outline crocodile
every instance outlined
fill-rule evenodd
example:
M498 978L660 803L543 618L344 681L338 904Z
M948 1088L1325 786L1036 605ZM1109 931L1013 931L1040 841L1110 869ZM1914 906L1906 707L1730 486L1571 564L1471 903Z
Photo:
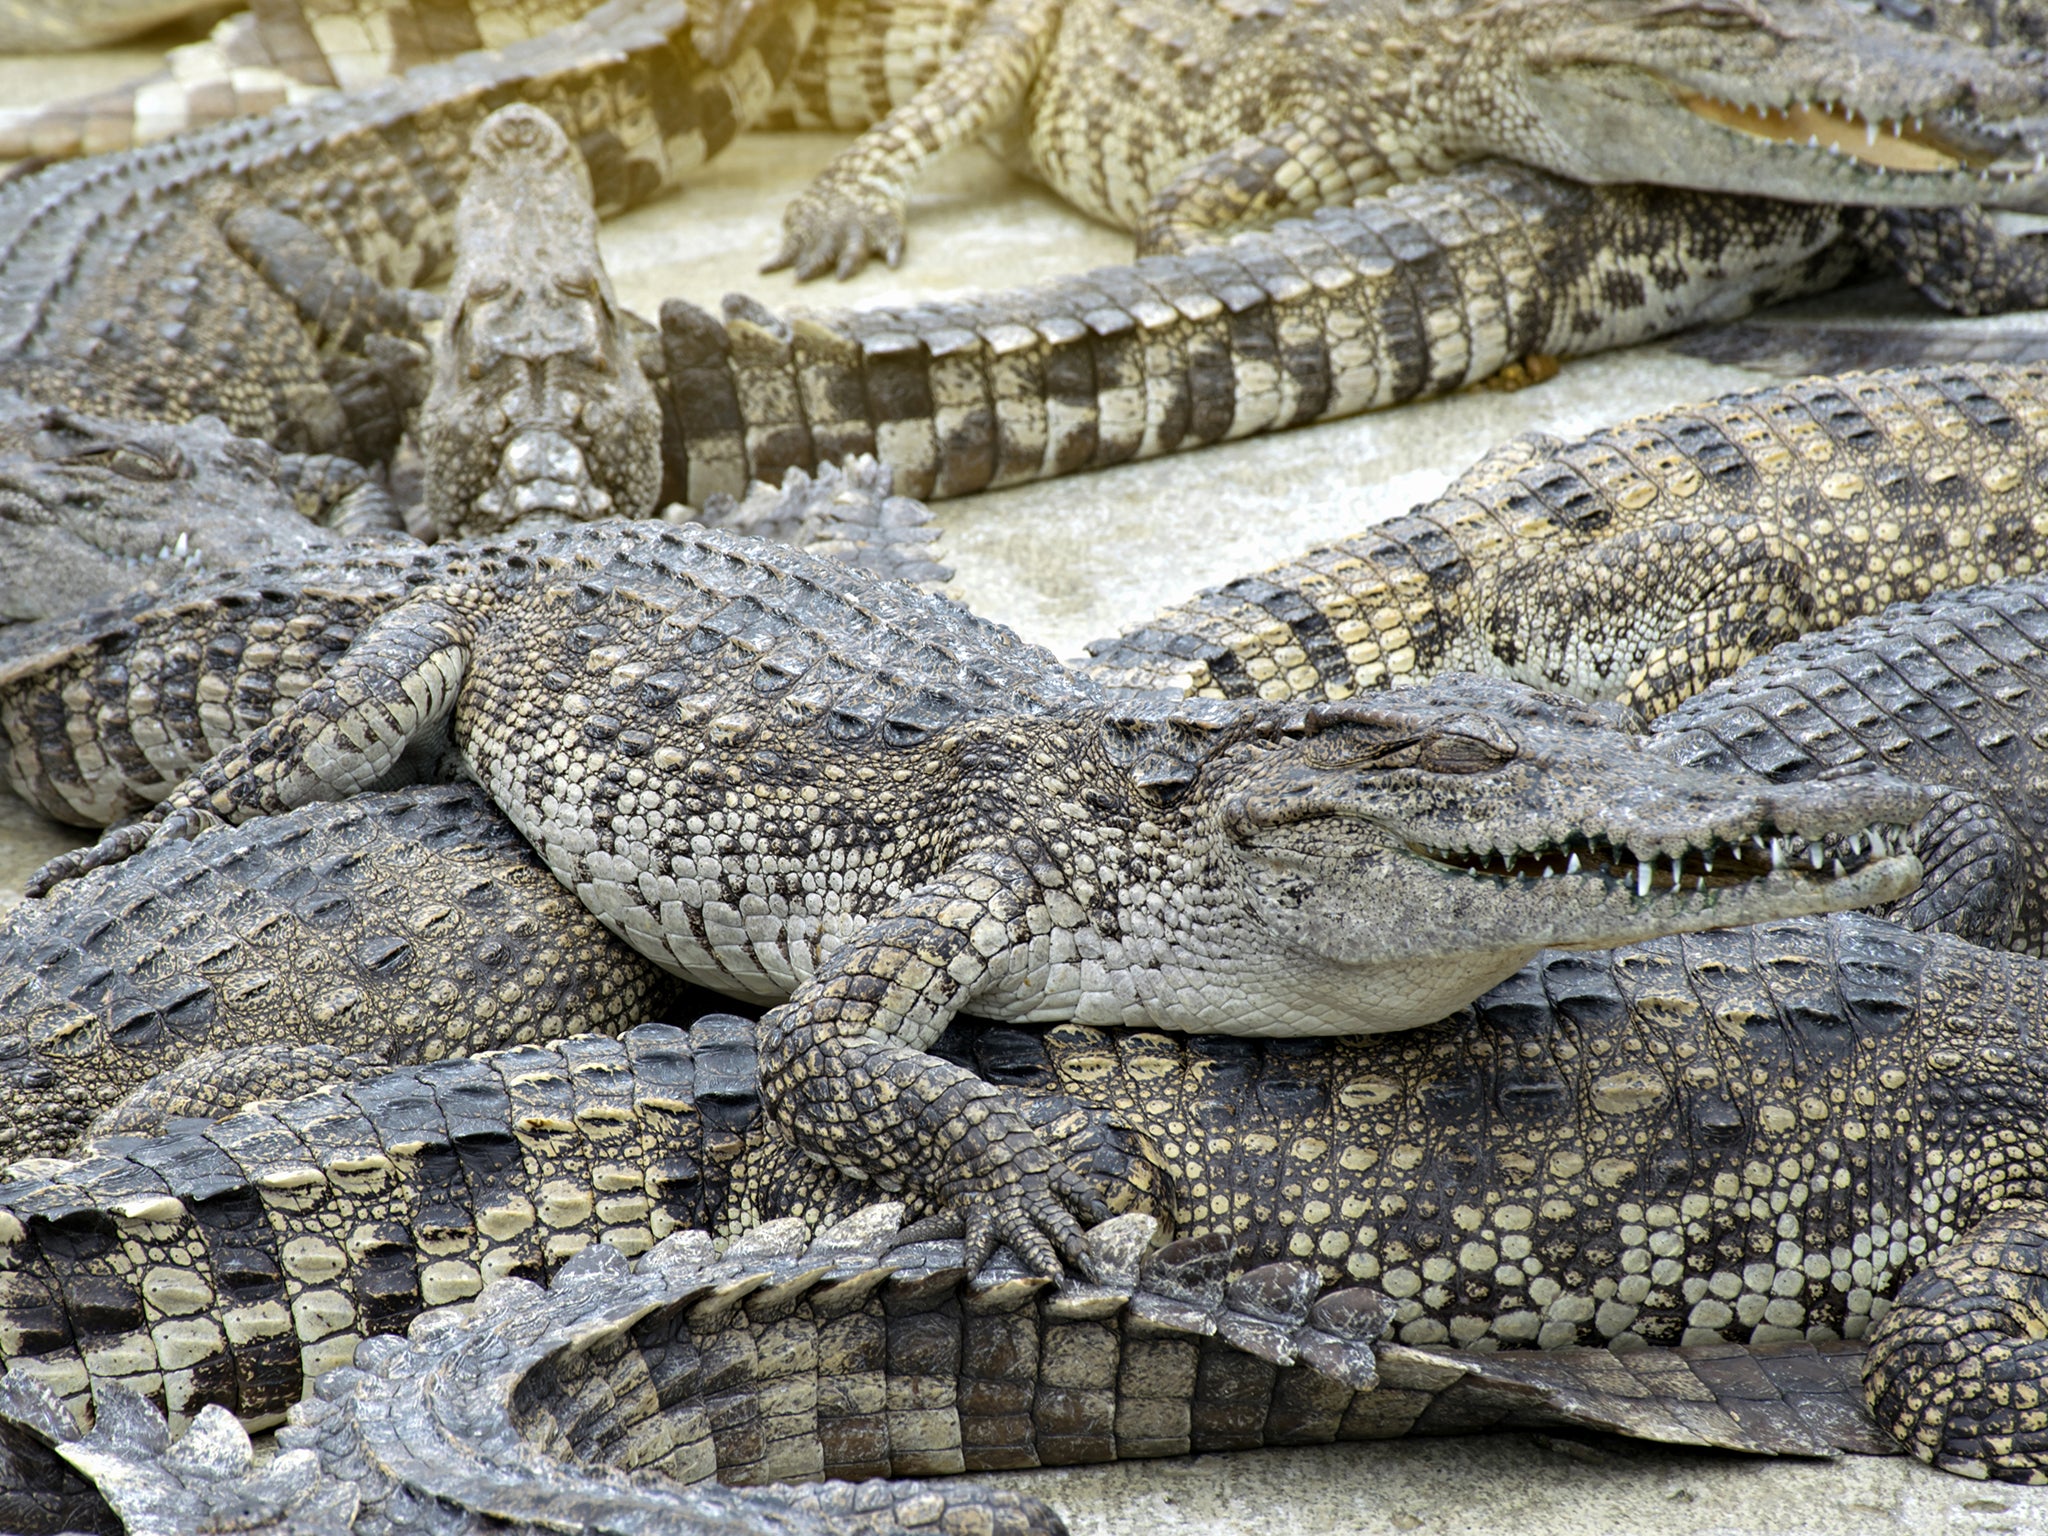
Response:
M353 886L401 870L412 904L469 918L457 949L508 931L517 943L580 914L477 790L448 787L317 806L249 823L231 836L153 846L133 865L92 872L79 894L65 889L0 932L0 1011L25 1025L4 1095L13 1113L0 1129L0 1153L13 1156L63 1153L92 1117L91 1132L154 1129L166 1114L210 1114L357 1066L346 1044L417 1036L421 987L431 981L444 1019L488 1021L499 1009L493 976L428 956L391 964L387 931L407 926L403 908L366 927L378 904ZM2048 683L2048 583L2036 577L1906 605L1776 650L1660 718L1640 744L1644 757L1709 771L1804 780L1874 763L1896 778L1941 785L1941 798L1911 835L1924 881L1888 913L1904 925L2040 955L2048 938L2048 839L2033 790ZM586 919L580 941L602 967L603 987L649 996L657 969L623 944L598 957L601 931ZM242 975L271 973L281 906L293 923L294 973L284 985L242 986ZM438 1039L425 1055L493 1043L488 1031ZM444 875L435 849L447 844L467 855L459 883ZM183 963L197 930L217 931L203 964ZM301 1042L222 1053L227 1045L254 1040ZM182 1054L214 1048L192 1070L177 1072ZM301 866L337 871L313 883ZM117 1039L115 1075L102 1059ZM147 1082L139 1102L116 1097Z
M416 288L447 273L471 130L494 109L516 99L545 107L567 127L591 166L596 204L608 212L644 201L704 159L758 111L796 49L794 22L766 10L740 27L727 67L714 72L696 54L681 0L613 0L572 25L533 41L426 66L400 78L138 150L56 165L0 185L0 386L38 402L154 420L215 414L234 430L292 452L338 452L368 464L389 456L426 384L422 325L435 308Z
M1358 0L1331 7L1226 8L1184 1L925 0L925 4L826 4L768 123L868 131L790 211L780 260L808 275L901 254L904 196L924 161L978 135L1085 211L1132 229L1151 250L1246 222L1364 197L1478 157L1501 156L1591 183L1634 181L1853 204L1995 202L2038 207L2047 184L2026 122L2048 99L2028 58L1984 47L2016 33L2001 10L2039 13L2039 4L1965 6L1973 22L1931 37L1880 7L1779 0L1769 7L1606 0L1592 12L1543 0L1452 0L1424 7ZM153 79L27 116L0 145L0 153L48 155L118 147L338 85L356 85L460 51L525 38L589 9L588 1L457 0L428 6L301 3L233 19ZM703 27L712 61L731 18L713 14Z
M644 955L698 983L773 1002L769 1080L779 1122L809 1152L885 1182L938 1188L967 1215L977 1268L1000 1238L1050 1274L1094 1199L994 1091L922 1051L956 1009L1283 1035L1402 1029L1443 1017L1549 944L1595 944L1774 915L1858 907L1905 894L1921 871L1891 836L1922 811L1924 792L1884 778L1764 789L1722 775L1640 774L1634 743L1605 717L1555 697L1480 678L1447 678L1396 703L1299 705L1197 700L1116 705L1037 649L936 596L718 530L614 521L469 548L364 629L324 677L146 813L33 875L32 894L147 845L369 787L419 753L446 754L485 789L580 901ZM1785 858L1832 834L1833 859Z
M0 624L68 616L94 608L140 583L341 548L349 537L398 531L400 520L384 487L355 463L332 455L278 454L259 441L231 433L215 418L203 417L181 424L110 420L67 409L0 401Z
M2002 1374L1997 1306L1978 1341L1944 1339L1943 1310L1968 1316L2024 1262L2025 1224L2038 1221L2040 962L1850 914L1666 938L1605 953L1550 952L1444 1024L1380 1040L1277 1041L956 1022L940 1049L1005 1085L1125 1212L1161 1218L1176 1238L1227 1241L1233 1270L1286 1260L1312 1266L1326 1285L1375 1287L1391 1301L1383 1345L1656 1349L1858 1343L1877 1422L1895 1442L1960 1471L2038 1477L2038 1452L2000 1439L1999 1397L2028 1391L2023 1365ZM829 1224L866 1200L867 1186L806 1158L773 1134L760 1092L753 1026L713 1017L684 1034L663 1025L401 1070L148 1140L113 1140L84 1162L31 1165L0 1196L8 1366L83 1410L96 1379L121 1380L187 1417L214 1400L259 1423L297 1399L302 1379L357 1358L360 1340L511 1273L538 1281L596 1241L636 1254L683 1229L739 1232L773 1217ZM1957 1369L1973 1351L1994 1367Z
M1569 443L1534 433L1497 448L1433 501L1357 535L1198 594L1113 639L1092 644L1083 670L1107 687L1224 697L1343 699L1458 668L1498 673L1595 700L1621 700L1653 717L1776 644L1940 589L2040 574L2048 514L2048 366L1965 364L1793 382L1625 421Z
M889 1207L868 1207L813 1237L795 1220L764 1224L717 1255L699 1232L668 1237L632 1266L613 1248L594 1245L563 1266L547 1289L513 1278L488 1285L465 1317L430 1313L402 1339L366 1341L353 1366L324 1375L278 1436L280 1460L257 1471L247 1434L223 1406L208 1405L175 1446L163 1415L125 1387L103 1387L90 1434L37 1384L0 1377L0 1412L86 1471L130 1529L245 1528L250 1509L302 1529L337 1515L339 1529L411 1530L414 1500L475 1517L481 1489L551 1530L615 1530L622 1507L638 1514L693 1478L754 1485L769 1477L996 1470L1268 1444L1305 1444L1504 1423L1611 1427L1680 1441L1770 1452L1878 1449L1856 1402L1853 1348L1452 1357L1373 1340L1385 1302L1360 1288L1316 1295L1315 1276L1299 1264L1270 1264L1226 1284L1223 1246L1197 1239L1142 1254L1147 1218L1129 1217L1090 1234L1112 1283L1049 1298L1017 1274L963 1288L958 1244L902 1241ZM659 1391L621 1397L621 1379L659 1383ZM628 1479L592 1477L591 1464L628 1470Z
M0 929L0 1098L0 1160L62 1152L87 1131L119 1128L93 1119L148 1079L163 1104L191 1114L300 1090L384 1064L423 1061L586 1031L616 1032L675 1004L677 990L665 974L609 935L560 885L475 787L446 785L313 807L187 844L169 845L12 913Z
M663 410L638 360L635 341L601 258L587 167L559 126L539 109L520 103L495 112L476 128L456 221L457 262L446 294L446 321L435 343L433 381L418 417L418 441L424 464L423 516L437 527L461 534L496 534L540 520L588 521L611 515L646 517L654 512L663 480Z

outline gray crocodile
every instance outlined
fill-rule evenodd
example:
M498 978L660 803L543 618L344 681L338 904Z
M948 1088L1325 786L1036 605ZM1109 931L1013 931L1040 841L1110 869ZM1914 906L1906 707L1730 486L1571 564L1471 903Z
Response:
M2022 1269L2036 1171L2040 962L1852 915L1719 930L1594 954L1549 953L1444 1025L1381 1040L1275 1041L959 1024L940 1048L1015 1090L1030 1116L1124 1207L1165 1220L1177 1238L1220 1237L1240 1267L1287 1259L1391 1298L1385 1344L1699 1347L1862 1341L1876 1419L1894 1441L1959 1470L2038 1477L2038 1452L2002 1437L2001 1404L2029 1390L2022 1343L1954 1339L1941 1316L1967 1316ZM749 1026L713 1018L685 1036L659 1027L402 1070L152 1141L114 1142L82 1164L49 1164L0 1192L0 1269L10 1373L36 1378L82 1411L95 1378L126 1381L187 1417L212 1400L257 1420L284 1410L306 1377L356 1358L359 1340L510 1273L538 1280L598 1240L634 1254L687 1227L738 1231L773 1215L837 1221L868 1191L769 1134ZM2012 1370L1960 1369L1965 1356L1997 1361L2019 1348ZM1403 1430L1423 1403L1385 1400Z
M516 1515L554 1530L615 1530L635 1516L696 1514L675 1483L710 1476L752 1486L771 1478L993 1470L1267 1444L1301 1444L1503 1424L1602 1426L1770 1453L1879 1449L1861 1420L1852 1349L1821 1347L1454 1357L1376 1341L1386 1302L1360 1288L1319 1294L1312 1269L1281 1262L1227 1281L1228 1244L1195 1239L1144 1254L1149 1218L1128 1217L1090 1234L1108 1283L1047 1295L1015 1272L966 1288L956 1243L903 1243L886 1207L870 1207L812 1237L797 1220L765 1224L717 1255L699 1232L666 1238L634 1266L602 1244L567 1262L546 1290L516 1278L492 1283L462 1318L429 1315L404 1339L366 1340L354 1365L323 1376L278 1437L280 1460L256 1471L247 1435L222 1406L208 1406L176 1445L157 1411L119 1386L103 1388L89 1435L43 1389L0 1376L0 1413L78 1463L131 1529L188 1530L254 1511L301 1526L409 1531L429 1498L437 1518ZM848 1502L910 1522L917 1490L812 1493L826 1511ZM621 1378L660 1383L658 1393L619 1394Z
M601 258L588 169L561 128L537 107L502 107L476 128L456 222L456 266L446 296L447 319L435 343L433 382L419 414L418 437L424 465L423 514L438 528L462 534L500 534L518 525L653 514L663 482L663 415Z
M385 489L354 462L330 455L278 454L259 441L230 433L220 421L204 417L179 425L106 419L58 407L32 407L0 401L0 622L66 617L86 611L145 580L160 580L340 548L348 537L397 531L399 518Z
M653 960L698 983L770 1002L770 1101L798 1145L891 1187L908 1178L969 1212L977 1268L1000 1238L1051 1274L1094 1200L995 1091L923 1053L955 1010L1262 1034L1402 1029L1443 1017L1549 944L1594 944L1777 915L1858 907L1904 895L1921 870L1890 838L1921 812L1923 792L1881 778L1753 791L1720 775L1643 774L1629 738L1570 702L1475 678L1448 679L1394 704L1300 706L1204 700L1115 706L1043 653L942 599L711 529L614 522L467 549L360 632L323 678L142 816L37 872L31 893L160 841L368 788L421 753L452 753L600 921ZM1832 834L1840 851L1810 870L1786 851Z
M0 1129L0 1148L12 1155L64 1152L94 1114L97 1129L147 1129L167 1114L211 1113L355 1068L348 1056L391 1059L389 1041L428 1056L497 1043L500 982L429 953L389 961L393 942L369 918L392 871L403 871L402 898L438 913L453 956L497 932L529 946L536 932L572 929L603 991L645 999L657 969L583 917L477 790L449 788L306 808L217 837L163 844L19 916L0 937L0 1005L26 1026L5 1098L15 1111ZM1709 771L1800 781L1874 764L1895 777L1941 785L1941 797L1910 838L1925 873L1920 888L1890 910L1906 927L2041 953L2048 839L2032 792L2048 685L2048 592L2038 577L1908 605L1775 651L1659 719L1640 747L1645 757ZM291 923L293 971L262 988L241 984L247 974L274 975L275 923ZM438 995L443 1028L421 1049L421 987ZM604 1025L568 1004L554 1031ZM460 849L469 872L442 874L443 848ZM201 931L215 935L198 963L180 961ZM232 1044L257 1039L301 1043L218 1054ZM147 1082L146 1103L115 1106L118 1095ZM183 1053L209 1051L191 1070L175 1071ZM403 907L382 919L392 932L408 926Z

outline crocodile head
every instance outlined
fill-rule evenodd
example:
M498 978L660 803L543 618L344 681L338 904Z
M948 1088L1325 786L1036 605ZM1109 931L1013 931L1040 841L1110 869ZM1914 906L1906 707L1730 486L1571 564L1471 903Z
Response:
M1700 190L1852 204L2042 206L2048 195L2041 150L2048 142L2048 72L2016 55L1915 29L1871 6L1853 7L1835 0L1509 0L1468 8L1474 57L1460 75L1485 98L1483 147L1589 183L1651 182Z
M1454 675L1410 691L1287 711L1271 705L1253 730L1214 707L1213 746L1190 755L1151 743L1126 752L1131 778L1177 810L1173 845L1205 863L1193 929L1172 946L1191 975L1175 1008L1194 1008L1204 1029L1227 1033L1341 1033L1411 1027L1447 1016L1548 947L1605 947L1667 934L1866 906L1914 888L1922 870L1905 842L1930 793L1873 775L1783 786L1741 773L1685 771L1639 751L1640 738L1584 704L1499 680Z
M588 170L554 120L533 107L511 105L488 116L472 136L471 167L456 217L457 257L435 355L433 384L417 424L425 469L425 511L444 532L485 535L518 525L651 513L661 486L660 409L636 358L599 252Z
M263 443L236 435L212 417L177 425L108 420L60 409L0 404L0 621L71 615L144 581L335 547L341 542L300 516L293 496L279 481L279 458Z

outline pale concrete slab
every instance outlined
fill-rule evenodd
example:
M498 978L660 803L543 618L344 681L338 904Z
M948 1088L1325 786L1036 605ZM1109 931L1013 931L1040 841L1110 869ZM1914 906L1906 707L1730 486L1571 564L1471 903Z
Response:
M1474 394L1090 476L941 503L945 558L958 568L955 595L1063 655L1138 621L1169 601L1402 511L1432 494L1494 444L1521 431L1575 433L1619 417L1762 382L1756 375L1650 348L1571 364L1556 381L1517 394ZM1232 1455L1014 1475L1001 1479L1063 1509L1078 1536L1274 1536L1420 1532L1427 1536L1572 1536L1623 1531L1673 1536L1836 1536L1840 1533L2048 1533L2048 1493L1969 1483L1900 1459L1772 1462L1606 1442L1590 1448L1521 1434ZM1125 258L1125 236L1082 218L978 149L960 153L931 176L915 202L908 255L901 270L873 269L852 283L803 285L753 271L773 243L782 205L846 141L825 135L763 135L742 139L686 191L608 225L605 250L624 303L650 316L669 295L713 307L726 290L748 291L776 309L906 301L916 296L1020 283ZM154 54L133 48L82 57L0 60L0 107L112 84L153 67ZM19 899L20 882L41 860L83 838L0 792L0 911Z

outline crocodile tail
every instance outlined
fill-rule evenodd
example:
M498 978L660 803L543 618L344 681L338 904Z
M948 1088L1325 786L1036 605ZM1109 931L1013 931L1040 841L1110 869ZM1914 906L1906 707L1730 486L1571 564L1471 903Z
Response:
M1343 416L1463 387L1526 357L1628 344L1713 312L1725 315L1839 275L1841 214L1829 209L1715 199L1644 188L1592 189L1521 167L1491 162L1219 244L1000 293L900 307L773 314L751 299L728 297L721 317L678 299L663 305L662 330L671 406L670 475L692 504L803 468L872 453L892 470L899 493L932 499L1090 469Z

